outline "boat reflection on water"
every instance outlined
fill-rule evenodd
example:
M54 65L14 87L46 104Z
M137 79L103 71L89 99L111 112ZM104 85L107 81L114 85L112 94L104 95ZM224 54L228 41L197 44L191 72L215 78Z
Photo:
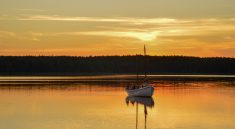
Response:
M126 99L126 103L129 107L130 102L132 105L136 105L136 129L138 129L138 111L139 105L143 105L144 107L145 122L144 126L145 124L145 129L147 128L146 123L147 125L147 114L148 116L147 108L153 108L154 106L154 101L152 97L132 97L128 96Z

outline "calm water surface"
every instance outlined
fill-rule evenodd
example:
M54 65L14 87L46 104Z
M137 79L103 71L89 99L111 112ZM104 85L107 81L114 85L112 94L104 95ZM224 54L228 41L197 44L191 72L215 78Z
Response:
M124 86L131 81L116 80L82 81L65 81L70 80L69 76L61 81L59 77L53 78L44 77L44 81L41 77L25 78L10 77L6 78L2 77L0 83L0 129L137 129L190 129L235 129L235 81L216 80L196 81L189 81L159 80L157 79L153 80L155 88L155 95L151 98L128 98L124 90Z

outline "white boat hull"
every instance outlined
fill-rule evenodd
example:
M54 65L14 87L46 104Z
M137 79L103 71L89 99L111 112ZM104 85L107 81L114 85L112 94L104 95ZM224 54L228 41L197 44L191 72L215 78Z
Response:
M128 96L143 97L151 97L153 95L154 91L154 87L152 86L146 86L141 88L135 89L128 90L130 89L128 89L126 90L128 94Z

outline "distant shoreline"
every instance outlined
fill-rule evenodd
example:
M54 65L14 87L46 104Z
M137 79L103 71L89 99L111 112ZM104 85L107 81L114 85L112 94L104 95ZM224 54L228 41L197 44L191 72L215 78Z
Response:
M136 76L136 74L128 73L121 74L103 73L102 74L96 73L81 74L69 73L30 73L26 74L24 73L20 73L18 74L0 74L0 77L83 77L100 76ZM154 76L157 77L235 77L235 74L202 74L198 73L198 74L189 73L181 74L177 73L173 74L172 73L170 74L148 74L148 77ZM141 76L143 77L145 75L139 75L141 78Z
M35 75L31 76L1 76L0 74L0 82L3 81L15 81L13 80L22 81L26 80L29 81L52 81L80 81L99 80L136 80L136 75L130 75L124 74L122 75L87 75L83 76L79 75L75 76L58 76L60 75L54 76L46 76L48 75L43 76L39 76ZM147 76L148 80L190 80L235 80L235 75L193 75L187 74L189 75L149 75ZM144 75L139 75L139 79L143 79L144 77Z

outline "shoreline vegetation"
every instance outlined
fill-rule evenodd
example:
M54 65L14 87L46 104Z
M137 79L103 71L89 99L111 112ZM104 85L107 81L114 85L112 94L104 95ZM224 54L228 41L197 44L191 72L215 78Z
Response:
M134 75L138 73L143 75L146 70L147 74L162 75L235 75L235 58L215 57L200 57L178 56L147 56L137 55L135 56L91 56L87 57L65 56L0 56L0 75L3 76L80 76L103 75L126 75L130 74Z

